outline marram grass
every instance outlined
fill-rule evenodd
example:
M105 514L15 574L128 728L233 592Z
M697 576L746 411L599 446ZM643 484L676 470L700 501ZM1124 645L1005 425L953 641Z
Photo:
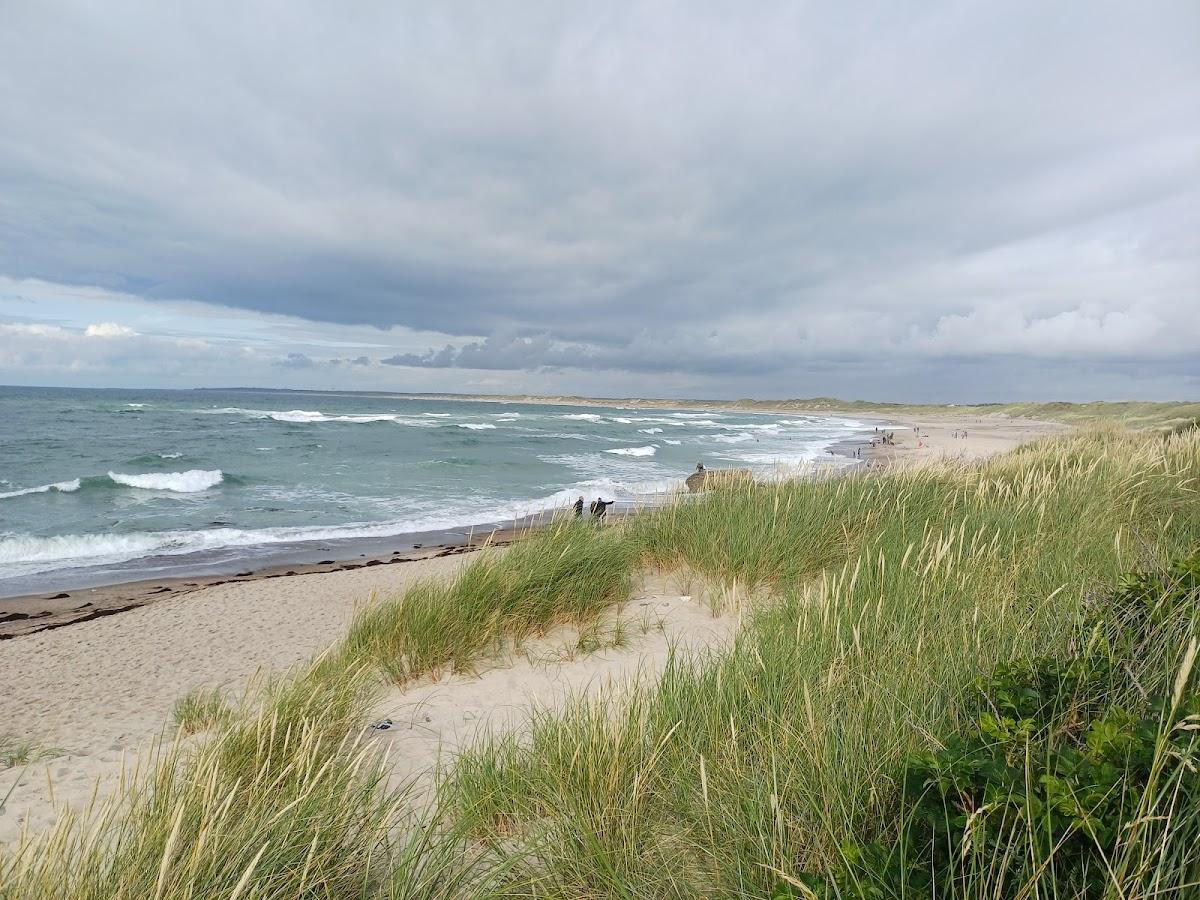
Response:
M196 737L169 748L112 803L0 856L2 898L79 897L767 897L796 872L832 872L848 844L897 834L901 761L965 724L967 686L1003 665L1074 652L1081 611L1126 571L1162 565L1200 540L1200 438L1193 432L1162 438L1108 428L1039 443L979 465L952 464L811 482L727 486L709 496L603 528L573 521L471 562L450 584L425 584L364 609L344 642ZM386 782L387 765L360 737L371 698L383 680L403 683L431 671L468 671L478 658L568 621L588 626L605 607L625 599L638 567L686 570L722 589L741 585L756 598L733 645L725 653L674 658L659 681L616 700L601 698L538 714L527 737L483 740L461 756L441 783L437 804L414 825L404 792ZM1200 835L1194 802L1163 789L1175 823ZM1114 874L1112 896L1136 896L1145 872L1132 863Z

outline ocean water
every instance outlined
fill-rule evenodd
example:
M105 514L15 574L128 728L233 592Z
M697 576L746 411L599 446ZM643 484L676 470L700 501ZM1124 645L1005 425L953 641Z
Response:
M863 422L848 418L539 405L411 398L400 395L258 391L122 391L0 387L0 596L166 575L228 570L232 566L291 558L298 552L334 556L363 541L452 533L503 523L570 503L579 495L643 504L679 487L699 459L711 467L739 466L769 472L809 462L850 466L854 461L829 456L826 449L866 429Z

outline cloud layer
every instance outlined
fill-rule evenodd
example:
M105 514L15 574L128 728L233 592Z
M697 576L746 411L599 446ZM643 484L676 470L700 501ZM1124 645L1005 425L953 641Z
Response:
M341 384L463 386L478 373L508 373L502 386L550 390L643 384L642 393L835 393L841 376L865 395L955 399L947 390L1036 390L1035 374L1067 397L1112 391L1198 394L1200 330L1200 7L1189 2L964 5L660 3L571 10L556 4L370 4L348 11L318 4L203 4L184 11L157 4L19 4L0 31L0 276L95 288L95 317L73 323L83 358L101 365L84 337L120 342L171 336L118 318L103 298L121 294L164 304L188 301L196 318L207 304L338 329L385 328L386 334L314 353L307 335L287 346L269 334L247 344L277 384ZM36 309L3 308L7 321L53 322L54 298L44 294Z

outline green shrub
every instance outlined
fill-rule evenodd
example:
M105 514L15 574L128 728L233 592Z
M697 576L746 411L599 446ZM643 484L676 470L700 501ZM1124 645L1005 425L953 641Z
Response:
M1195 887L1200 868L1200 700L1193 671L1200 597L1200 552L1179 561L1164 572L1140 573L1123 579L1120 588L1086 612L1081 631L1090 638L1082 653L1067 660L1048 658L1029 664L1004 666L972 688L974 714L968 729L947 739L942 748L910 755L904 768L901 829L894 841L845 846L843 869L827 882L812 872L788 877L776 888L775 895L865 898L1010 896L1127 897Z

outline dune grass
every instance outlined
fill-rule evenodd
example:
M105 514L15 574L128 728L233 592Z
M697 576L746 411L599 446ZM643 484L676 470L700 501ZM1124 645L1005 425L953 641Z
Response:
M504 554L485 551L479 558L467 564L457 578L447 582L430 581L417 585L400 596L372 604L356 618L343 645L346 658L377 666L398 683L449 667L466 672L481 655L499 650L503 643L543 634L555 624L592 622L603 610L629 595L634 556L626 531L619 528L600 528L592 522L573 520L557 523L508 549Z
M224 693L221 689L201 687L190 691L177 701L173 710L174 721L183 734L188 735L213 728L230 719L234 713Z
M1106 428L1032 445L978 466L952 464L811 482L728 486L711 495L601 529L588 522L564 522L502 552L481 554L448 584L424 584L365 608L344 640L300 671L265 687L258 701L213 718L210 700L194 696L180 723L212 722L203 735L164 749L112 804L62 821L56 829L0 856L0 897L320 898L811 896L810 874L836 896L855 896L847 847L894 845L911 810L904 788L906 767L916 754L940 750L978 722L977 684L1010 667L1076 657L1089 639L1086 616L1128 570L1160 568L1200 540L1200 437L1194 431L1163 438ZM441 782L437 804L415 821L403 788L387 782L387 764L361 735L372 699L381 686L447 670L469 671L479 658L565 623L579 624L590 642L600 612L626 597L639 566L683 571L721 588L743 587L755 597L739 636L724 653L674 658L661 679L617 700L601 698L538 714L527 737L486 739L462 755ZM1164 774L1139 808L1142 851L1113 858L1112 896L1149 896L1139 884L1169 885L1189 864L1186 837L1200 835L1195 802ZM938 896L985 896L987 859L970 881L940 886ZM1184 657L1164 652L1157 675L1139 666L1131 696ZM1147 644L1124 655L1145 658Z
M0 898L134 898L459 897L492 883L507 866L489 861L485 872L464 852L453 823L431 824L436 812L414 824L403 787L388 784L386 761L363 735L368 708L386 679L400 681L447 666L468 670L479 655L564 622L591 623L605 607L627 596L633 560L623 532L572 522L541 531L507 552L482 554L449 584L420 584L400 597L370 606L356 619L346 639L294 673L263 685L257 707L234 708L219 692L199 689L182 698L174 711L180 739L203 730L200 742L167 745L128 778L114 800L62 818L54 829L0 855Z
M29 765L41 759L55 755L62 752L56 748L47 747L36 740L31 738L20 738L0 735L0 769Z
M1200 539L1200 443L1194 438L1149 439L1109 430L1029 447L976 469L947 466L872 477L748 489L647 516L632 527L647 555L662 564L678 561L715 580L771 583L777 600L758 607L728 654L674 662L657 684L617 703L597 699L535 720L530 738L488 740L460 758L445 797L501 859L520 849L519 891L541 896L767 896L787 873L838 871L846 844L886 837L896 831L904 760L969 721L963 698L972 682L1008 664L1052 654L1067 655L1079 638L1079 610L1126 569L1161 564Z

